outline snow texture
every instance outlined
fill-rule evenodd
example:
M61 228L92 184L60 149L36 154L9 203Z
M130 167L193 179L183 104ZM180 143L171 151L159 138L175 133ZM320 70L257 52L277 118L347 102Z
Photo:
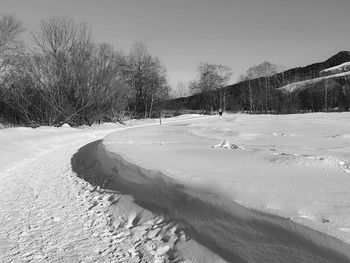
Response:
M154 215L149 216L148 222L139 223L139 218L143 211L132 210L132 204L127 207L128 213L122 215L110 212L111 208L119 207L119 203L127 197L116 192L106 190L93 185L78 177L72 168L72 157L80 148L89 143L101 139L110 132L129 128L134 125L153 125L160 120L149 120L145 121L134 121L129 125L103 124L98 126L81 128L72 128L66 125L62 127L17 128L1 129L0 135L0 262L166 262L171 255L176 262L183 262L172 249L184 234L179 226L171 222L162 220ZM166 236L170 236L166 243L163 239ZM184 118L192 118L195 116L185 116ZM174 121L178 121L182 118L175 118Z
M349 113L329 113L280 116L264 115L229 115L208 117L192 115L163 120L159 126L159 120L131 121L125 125L105 124L92 127L76 128L66 127L14 128L0 129L0 262L338 262L350 262L350 192L350 154Z
M350 182L349 169L350 145L349 141L350 113L330 113L328 114L307 114L282 116L264 115L227 115L223 117L216 116L202 120L136 129L109 135L105 139L99 156L103 171L117 178L119 183L132 188L135 199L169 210L172 216L188 223L194 232L195 240L213 247L218 246L225 260L237 255L237 262L243 261L254 262L260 257L270 262L280 262L282 255L274 254L277 250L284 255L284 262L349 262L350 254L350 223ZM298 243L293 243L299 238L306 239L324 250L330 249L345 255L346 259L331 259L331 252L328 257L320 252L299 251ZM254 244L254 230L261 240L258 244ZM290 220L282 221L267 214L277 215ZM252 208L265 214L256 213L243 207ZM311 232L300 225L309 227L318 231ZM268 232L269 227L276 227L276 232ZM294 257L297 250L300 258ZM277 246L272 249L269 242ZM282 246L285 242L289 250ZM243 224L247 227L238 228Z

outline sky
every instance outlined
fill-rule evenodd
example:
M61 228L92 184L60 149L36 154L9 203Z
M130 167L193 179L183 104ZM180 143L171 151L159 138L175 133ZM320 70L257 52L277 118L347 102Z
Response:
M13 14L22 21L28 32L25 36L29 38L29 32L37 31L40 21L55 16L67 16L80 21L86 21L91 28L96 41L112 44L116 49L121 49L127 52L138 39L146 43L151 54L159 57L167 69L168 79L171 86L175 88L180 81L186 83L197 78L197 67L200 62L205 62L230 66L233 72L232 83L250 67L266 60L271 62L289 67L302 66L325 60L342 50L350 50L350 0L186 0L0 0L0 14Z

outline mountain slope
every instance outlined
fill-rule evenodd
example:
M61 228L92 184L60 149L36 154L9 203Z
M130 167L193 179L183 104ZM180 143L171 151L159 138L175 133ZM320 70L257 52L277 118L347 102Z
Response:
M288 99L284 97L283 91L287 91L290 89L278 89L292 83L299 83L305 81L309 85L309 80L318 79L325 75L321 72L327 69L335 67L339 65L350 61L350 51L342 51L324 61L316 63L303 67L296 67L271 76L252 79L230 85L220 90L213 91L209 94L198 94L191 96L168 101L166 107L173 110L202 110L206 112L222 107L228 110L258 112L290 112L290 109L285 110L285 100ZM349 108L347 96L349 92L339 90L348 86L348 77L341 76L341 78L335 78L336 85L334 85L337 89L335 96L341 98L333 100L334 104L332 107ZM301 110L322 110L323 107L319 101L317 107L301 106L298 100L292 102L291 108L295 111ZM319 81L311 82L311 84L319 85ZM311 95L321 97L315 93ZM324 83L319 87L323 88ZM338 106L338 102L342 104ZM315 88L315 85L311 87ZM320 101L323 99L317 99Z

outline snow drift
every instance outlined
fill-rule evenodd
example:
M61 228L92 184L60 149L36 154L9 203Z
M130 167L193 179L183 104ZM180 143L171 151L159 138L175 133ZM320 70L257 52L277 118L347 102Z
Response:
M73 169L80 174L87 174L86 170L90 171L90 177L86 179L94 184L109 189L121 191L132 195L137 203L157 213L164 213L173 219L182 221L190 227L189 232L196 241L206 246L229 262L350 262L350 247L339 240L303 226L299 225L288 219L270 215L252 210L199 189L189 188L180 184L160 171L145 169L123 159L120 155L107 151L101 140L83 147L72 160ZM81 161L88 156L90 160L89 165Z

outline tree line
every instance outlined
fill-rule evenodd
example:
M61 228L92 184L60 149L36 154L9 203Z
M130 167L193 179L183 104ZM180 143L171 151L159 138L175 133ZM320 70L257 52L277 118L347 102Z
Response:
M350 60L350 53L343 51L324 62L314 64L306 67L287 70L283 67L266 61L250 68L240 76L236 84L230 85L232 73L230 67L218 64L212 64L205 62L199 63L197 70L197 78L187 85L180 83L172 95L178 98L170 99L171 94L167 80L166 69L159 58L150 54L145 43L137 40L128 53L117 50L111 45L94 41L91 31L85 22L78 22L66 17L53 17L41 22L38 29L32 35L32 45L21 40L24 30L21 22L13 15L2 15L0 19L0 123L31 126L69 124L73 125L90 124L99 121L117 121L122 119L124 115L135 118L159 117L163 109L172 114L194 109L208 114L219 109L255 113L293 113L303 111L315 111L348 110L350 105L350 75L299 83L306 80L319 78L321 70L341 64ZM296 88L282 88L295 83Z
M95 43L91 31L85 22L77 22L70 18L64 17L53 17L41 22L38 30L31 34L33 44L26 44L21 39L24 29L20 21L12 15L3 15L0 19L0 122L31 126L48 125L58 125L62 123L69 123L73 125L90 124L97 121L120 119L124 114L134 117L150 117L158 114L159 101L169 97L169 87L167 83L166 70L159 58L150 54L145 43L139 40L135 43L128 54L118 50L106 43Z
M230 111L237 111L258 114L263 113L280 114L304 112L331 111L345 111L349 110L350 104L350 74L341 76L329 76L323 79L319 72L327 67L331 67L350 60L348 52L341 52L325 62L311 65L304 68L297 68L286 70L284 66L280 66L266 61L258 65L252 66L243 74L239 76L236 84L225 86L220 85L220 76L215 69L215 64L208 67L199 67L198 71L200 76L199 81L194 81L195 85L191 84L189 86L195 86L200 91L184 98L178 98L168 101L168 108L180 112L187 110L199 110L200 112L207 113L215 111L220 108ZM208 81L206 76L212 76L214 75L218 76L215 78L211 78L215 83ZM223 75L229 76L231 73L228 69ZM213 88L208 89L205 84ZM212 72L209 75L207 69Z

